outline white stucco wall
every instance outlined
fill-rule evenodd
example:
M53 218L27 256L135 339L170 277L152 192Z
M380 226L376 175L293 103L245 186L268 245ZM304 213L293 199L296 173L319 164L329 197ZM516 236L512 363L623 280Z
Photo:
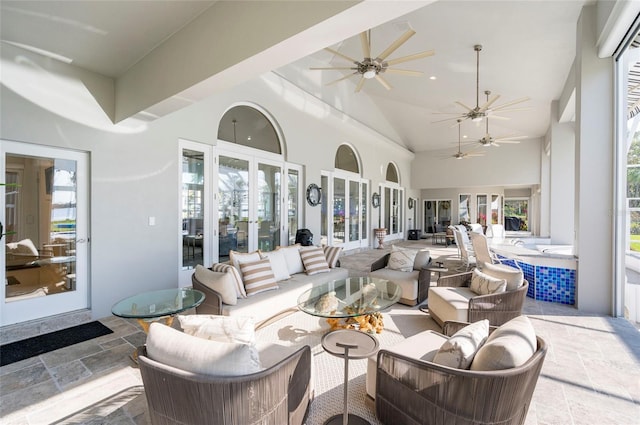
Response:
M320 170L333 170L336 149L341 143L348 142L357 150L363 165L362 176L371 180L371 191L377 191L377 185L385 179L382 171L390 160L398 166L403 187L411 187L410 167L413 154L400 146L321 103L314 97L306 95L271 73L149 123L129 133L120 126L108 125L108 120L89 114L70 115L65 113L64 107L78 99L91 99L90 93L74 75L72 67L50 68L45 61L37 64L46 77L41 80L40 92L50 97L46 103L38 102L38 93L31 93L27 100L20 94L27 89L19 80L14 85L4 79L1 91L2 112L0 126L0 138L90 152L91 163L90 238L90 305L95 318L108 316L112 305L124 297L147 290L177 286L179 259L176 230L179 222L178 183L180 160L177 140L184 139L215 145L219 120L228 108L238 102L250 102L261 106L273 116L282 130L286 140L288 161L305 165L303 184L320 183ZM305 225L316 235L320 235L320 207L310 208L305 202ZM77 93L57 83L65 80L76 87ZM371 228L375 227L377 217L373 213L369 221ZM156 226L148 226L148 217L156 217ZM3 64L14 59L11 55L7 57L3 48ZM82 107L92 110L98 105L86 104ZM65 99L64 104L56 104L55 98Z

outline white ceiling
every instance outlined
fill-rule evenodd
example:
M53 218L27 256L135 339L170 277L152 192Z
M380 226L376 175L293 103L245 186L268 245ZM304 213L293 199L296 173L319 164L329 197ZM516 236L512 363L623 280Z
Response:
M424 77L385 75L393 90L387 91L374 80L368 81L360 93L354 93L356 77L329 86L325 84L343 76L339 71L310 71L311 66L341 66L349 64L323 50L274 70L295 84L415 152L449 147L455 151L458 132L454 121L436 124L431 122L448 116L433 115L434 112L463 112L453 101L459 101L473 107L476 102L476 54L472 47L476 44L484 45L480 57L480 88L502 96L496 105L523 97L531 98L522 105L529 110L500 114L511 119L503 121L490 120L491 136L523 135L533 139L543 137L549 124L549 106L552 101L559 98L574 59L576 23L582 6L591 0L547 1L472 1L440 0L402 17L372 28L372 53L379 53L410 26L418 33L391 55L390 59L425 50L435 49L435 56L402 64L399 68L423 71ZM1 2L0 33L2 41L38 48L71 59L73 65L110 77L117 78L216 2L212 1L6 1ZM331 47L352 57L363 59L358 36ZM461 131L472 139L483 137L484 127L465 120Z

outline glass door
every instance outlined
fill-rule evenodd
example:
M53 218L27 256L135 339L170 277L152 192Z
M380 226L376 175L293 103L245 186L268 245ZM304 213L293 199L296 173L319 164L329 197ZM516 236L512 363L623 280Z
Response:
M430 233L437 233L446 232L447 227L451 224L451 200L433 199L429 199L423 201L424 213L424 220L425 232Z
M0 298L0 326L17 323L89 307L88 290L88 155L84 153L15 142L3 141L0 149L3 181L0 194L5 200L5 207L1 213L0 220L4 224L2 250L2 257L5 263L2 269L5 290Z
M180 254L179 285L182 287L191 285L191 275L196 265L211 264L216 249L212 242L211 222L210 217L212 209L212 198L210 194L211 182L211 167L212 147L204 144L180 140L180 158L181 162L180 173L180 228L178 245Z
M250 159L248 158L220 155L218 162L218 253L219 261L227 261L231 250L243 252L255 249L255 220L252 215L250 200L250 178L249 174L250 166Z
M258 226L258 249L265 251L270 251L275 249L280 244L282 230L281 221L281 207L282 197L281 193L282 177L282 167L278 165L261 162L257 164L257 209L256 214Z
M387 230L387 234L393 239L404 238L404 189L390 185L381 185L381 204L382 210L381 212L382 218L381 222Z
M302 186L300 181L301 171L301 167L294 168L291 166L287 166L287 190L286 207L288 223L287 232L288 245L292 245L295 243L296 231L300 228L302 207L300 203L302 198L301 191Z
M346 242L345 237L346 213L345 209L346 205L346 182L344 178L334 177L333 182L333 232L332 245L341 245Z

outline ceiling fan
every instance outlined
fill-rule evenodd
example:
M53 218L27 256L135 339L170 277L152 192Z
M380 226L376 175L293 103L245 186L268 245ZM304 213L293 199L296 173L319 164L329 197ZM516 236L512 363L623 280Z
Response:
M362 88L366 80L375 78L380 84L388 90L392 88L390 84L385 80L381 74L388 73L411 76L420 76L424 73L417 71L391 68L391 66L410 61L434 55L435 51L431 50L413 54L390 60L385 59L390 55L416 33L411 27L376 57L372 59L371 52L371 41L370 30L360 33L360 38L364 59L358 60L330 48L324 49L335 55L352 62L355 66L345 67L312 67L311 70L350 70L355 71L326 85L330 85L354 76L360 76L360 79L356 87L355 92L359 92Z
M484 118L490 115L494 118L499 119L508 119L510 118L494 115L495 112L503 112L521 110L523 109L518 109L508 108L510 107L528 100L530 99L527 97L508 102L492 108L491 107L500 97L500 95L496 95L491 99L487 98L487 101L482 105L479 104L479 98L480 94L479 87L479 56L482 49L482 45L475 45L474 48L477 57L476 66L476 105L473 109L460 101L454 102L462 107L467 111L463 113L435 113L438 114L458 115L456 117L440 120L434 122L441 122L459 118L466 119L470 119L475 122L479 122Z
M450 158L461 159L473 157L478 157L485 156L483 152L470 153L472 152L462 152L461 147L461 122L464 121L460 118L457 119L458 125L458 151L454 154L450 156Z
M498 138L494 138L490 135L489 130L489 115L486 118L486 131L485 135L474 143L478 143L483 146L488 147L490 146L499 147L499 143L508 144L517 144L521 142L516 139L522 139L527 137L525 136L519 136L513 137L507 136ZM487 101L489 101L489 95L492 93L488 90L485 90L485 94L487 98Z

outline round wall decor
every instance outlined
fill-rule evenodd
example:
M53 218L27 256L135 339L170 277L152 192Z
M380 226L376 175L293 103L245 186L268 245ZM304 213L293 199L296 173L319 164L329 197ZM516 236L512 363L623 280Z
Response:
M322 197L322 196L321 188L317 186L317 185L313 183L308 186L307 191L307 196L306 194L307 202L312 206L316 206L321 203Z
M432 201L427 201L426 206L428 210L430 210L432 205L431 202Z
M409 198L408 201L408 207L409 209L413 209L414 205L414 201L413 198Z
M373 193L372 198L372 205L374 208L378 208L380 204L380 195L377 193Z

